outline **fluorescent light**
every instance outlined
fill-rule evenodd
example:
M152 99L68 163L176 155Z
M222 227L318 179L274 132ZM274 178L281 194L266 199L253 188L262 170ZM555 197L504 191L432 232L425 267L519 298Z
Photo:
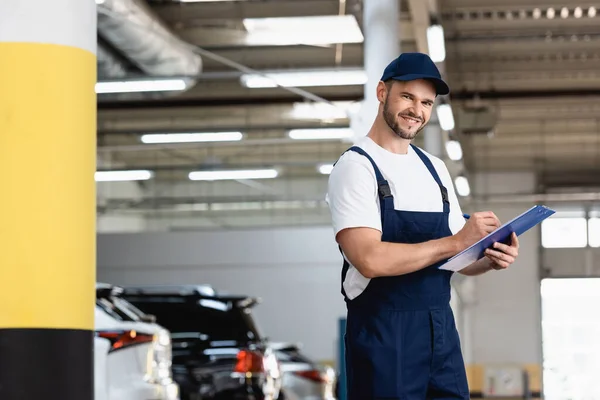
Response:
M576 7L574 11L574 17L577 18L581 18L583 14L583 11L581 7Z
M463 155L462 148L460 142L459 142L455 140L451 140L446 143L446 150L448 155L451 160L457 161L461 159Z
M364 37L354 15L324 15L322 16L284 17L272 18L245 18L243 23L248 33L245 38L245 44L250 45L324 45L342 43L363 43Z
M592 18L596 16L596 8L592 6L593 7L589 7L588 12L588 17Z
M248 74L240 76L241 84L249 88L271 88L279 86L288 87L304 87L327 86L364 85L367 81L367 77L364 70L322 70L320 71L275 72L262 75L254 74Z
M144 170L126 170L118 171L99 171L95 172L95 180L98 182L123 181L133 181L146 180L151 179L153 175L152 171Z
M554 8L551 7L547 9L547 11L546 15L548 19L553 19L555 16L555 12Z
M450 104L439 104L436 109L437 114L441 128L446 131L451 131L455 125L454 121L453 114Z
M533 18L535 19L539 19L541 16L541 10L539 8L535 8L533 11Z
M244 135L240 132L218 132L210 133L176 133L154 134L146 134L142 135L141 140L142 142L147 144L166 143L181 143L204 142L214 142L237 141L241 140Z
M288 132L288 136L292 139L301 140L328 140L341 139L352 138L354 134L353 130L349 128L317 128L313 129L293 129Z
M268 179L278 177L278 171L274 169L263 169L259 170L231 170L209 171L194 171L189 173L189 180L202 180L206 181L225 180L261 179Z
M290 118L294 119L309 120L317 120L332 121L338 119L345 119L357 112L360 107L360 103L347 101L348 102L334 102L333 104L322 102L304 102L294 103L292 109L289 114Z
M107 93L120 93L143 92L166 91L181 91L187 89L187 84L185 80L181 79L148 79L144 80L112 81L96 82L96 93L102 94Z
M433 62L441 62L445 60L446 53L445 50L445 44L443 27L440 25L432 25L427 28L427 38L428 44L429 54Z
M459 195L464 197L469 196L470 192L470 188L469 183L466 177L462 176L458 176L455 180L455 184L456 190Z
M334 166L333 164L323 164L318 166L318 169L321 174L327 175L331 174L332 171Z

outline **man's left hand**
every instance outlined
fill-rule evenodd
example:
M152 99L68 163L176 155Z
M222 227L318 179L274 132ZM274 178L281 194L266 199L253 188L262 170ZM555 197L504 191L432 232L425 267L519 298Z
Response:
M485 252L486 257L491 261L491 265L493 269L498 270L502 270L507 268L514 263L518 255L519 246L519 242L516 233L512 233L511 240L511 244L507 245L499 242L494 243L493 249L487 249Z

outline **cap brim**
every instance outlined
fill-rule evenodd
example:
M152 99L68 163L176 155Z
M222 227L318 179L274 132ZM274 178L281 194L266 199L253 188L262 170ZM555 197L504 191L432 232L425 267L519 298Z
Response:
M439 95L446 95L450 93L449 86L441 79L437 77L428 75L418 74L409 74L390 78L399 81L409 81L413 80L422 79L431 81L434 85L436 89L436 93Z

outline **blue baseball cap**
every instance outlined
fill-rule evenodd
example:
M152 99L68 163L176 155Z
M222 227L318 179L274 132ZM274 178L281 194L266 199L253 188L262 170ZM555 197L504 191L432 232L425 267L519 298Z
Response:
M430 81L435 85L437 95L447 95L450 91L449 86L444 82L436 65L427 54L421 53L403 53L389 64L385 69L381 78L384 82L390 79L401 81L407 81L419 79L424 79Z

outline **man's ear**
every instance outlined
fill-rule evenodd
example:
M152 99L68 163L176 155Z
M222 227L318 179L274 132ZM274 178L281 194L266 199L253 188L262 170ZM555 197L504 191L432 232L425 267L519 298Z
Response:
M383 81L379 81L379 82L376 89L377 94L377 98L380 103L384 103L387 96L388 89L388 85L386 85Z

